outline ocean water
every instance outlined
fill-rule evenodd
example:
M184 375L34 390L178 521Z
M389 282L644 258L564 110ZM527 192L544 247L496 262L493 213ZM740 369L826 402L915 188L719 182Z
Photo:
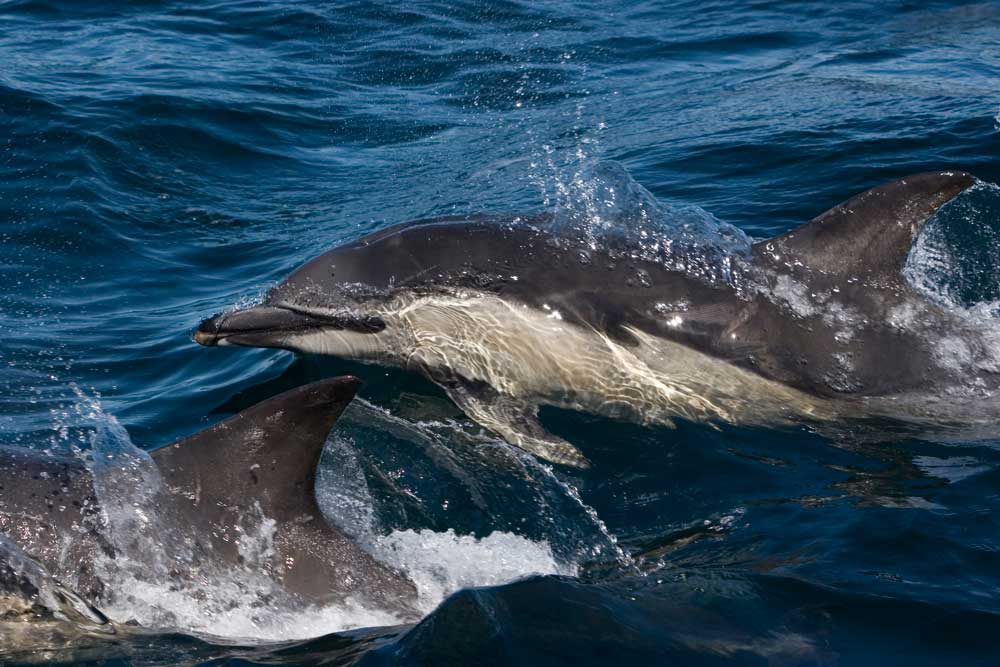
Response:
M779 234L872 185L920 171L962 168L990 184L1000 181L1000 6L994 2L425 2L76 2L0 0L0 444L51 449L157 447L289 387L343 371L359 375L365 387L329 441L318 493L328 516L417 583L425 619L402 627L378 609L332 608L300 613L259 604L240 582L222 575L193 592L156 577L154 562L137 562L104 611L123 627L60 643L0 645L3 663L176 664L508 664L887 665L1000 664L1000 439L965 442L829 437L811 432L679 424L674 430L641 427L553 409L541 415L549 428L578 446L595 465L584 472L545 466L478 431L431 384L405 373L266 350L204 350L189 339L201 318L259 294L301 262L342 241L408 219L453 213L558 211L607 234L609 210L653 202L690 234L707 229L731 243ZM925 292L988 319L1000 315L1000 194L985 184L934 226L908 269ZM148 532L143 552L156 553L158 535ZM624 199L607 205L609 187Z

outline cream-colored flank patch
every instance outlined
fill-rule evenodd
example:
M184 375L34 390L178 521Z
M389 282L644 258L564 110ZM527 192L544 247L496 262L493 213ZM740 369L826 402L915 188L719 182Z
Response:
M502 394L536 404L551 405L640 422L668 424L674 416L697 421L720 419L734 423L771 423L803 414L818 418L833 416L828 403L677 343L629 328L639 345L624 346L600 332L574 325L552 316L553 308L538 310L488 294L467 292L393 300L377 312L386 321L386 330L372 335L345 331L322 331L291 337L284 342L295 350L378 362L416 369L445 369L458 376L485 382Z

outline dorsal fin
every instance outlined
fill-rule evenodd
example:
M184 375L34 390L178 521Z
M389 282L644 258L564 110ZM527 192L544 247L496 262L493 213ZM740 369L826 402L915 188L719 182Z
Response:
M258 502L265 516L278 520L318 514L314 493L315 472L327 437L337 419L355 395L360 382L354 377L338 377L298 387L253 406L210 428L154 451L152 455L165 482L173 490L185 495L204 511L214 507L248 507Z
M914 175L870 189L834 207L807 223L784 234L754 245L754 253L761 260L784 265L802 265L807 271L818 272L832 276L854 277L886 284L897 283L913 242L923 225L940 207L974 184L975 178L964 172L935 172Z
M414 616L415 587L405 577L373 559L345 534L326 522L315 496L316 469L330 430L357 391L360 382L354 377L339 377L298 387L258 404L217 425L158 450L152 454L169 494L166 498L178 519L191 525L199 546L235 565L244 562L244 536L267 527L262 519L273 521L269 548L256 556L268 559L267 570L280 579L285 589L306 602L323 604L360 597L397 612L405 619Z

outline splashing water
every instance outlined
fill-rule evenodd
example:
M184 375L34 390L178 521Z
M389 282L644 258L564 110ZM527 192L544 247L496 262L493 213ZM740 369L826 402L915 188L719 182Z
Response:
M502 533L526 536L536 543L548 545L554 559L551 566L527 573L570 571L590 561L626 563L627 558L593 509L582 502L571 482L559 478L547 464L476 427L450 421L410 422L357 398L343 415L322 461L316 495L324 512L333 523L363 544L377 551L378 537L398 528L458 528L457 532L484 535ZM407 509L398 511L400 499L407 498ZM363 450L354 445L355 440L367 443ZM512 519L497 520L508 514Z
M903 274L913 288L954 315L965 327L962 336L950 335L937 336L937 361L944 367L967 372L975 387L982 372L1000 373L1000 217L1000 186L977 181L974 186L944 206L928 221L916 240L907 259Z
M326 514L336 525L349 534L380 560L406 573L418 589L418 605L422 611L429 612L448 595L464 587L496 585L531 574L574 574L575 566L558 561L547 541L534 541L509 532L495 531L481 538L458 534L452 529L442 532L427 529L385 530L376 510L376 503L365 479L365 464L351 437L337 433L329 440L324 459L335 459L336 465L323 467L317 489L318 499ZM390 423L411 438L423 440L430 447L440 446L431 425L409 423L371 405L365 404L359 409L355 407L352 411L365 413L366 421L374 419Z
M179 629L224 637L261 638L315 635L320 627L310 626L312 633L294 615L296 611L279 584L269 577L264 566L274 535L274 522L261 514L258 507L246 508L243 533L239 537L239 550L245 559L242 567L234 567L216 561L199 547L198 535L171 513L168 493L150 454L135 446L118 420L102 411L99 402L77 390L80 401L79 413L89 421L93 429L89 450L81 454L93 475L94 490L103 514L102 532L114 549L114 556L98 555L93 565L106 587L100 604L105 613L117 622L133 622L150 629ZM360 623L392 621L391 616L352 608L351 613ZM320 614L322 623L342 621L339 609L333 618Z
M532 574L558 574L571 576L576 574L576 567L558 564L547 542L536 542L514 534L498 531L481 538L459 535L452 530L441 533L425 529L417 531L412 530L394 531L388 536L376 538L375 551L383 560L407 573L417 586L420 606L424 612L429 612L448 595L463 588L498 585Z
M372 510L374 502L366 486L361 468L355 456L355 464L349 468L356 476L349 485L325 492L325 505L338 519L337 523L356 535L378 559L406 573L418 589L418 605L425 613L429 612L448 595L462 588L501 584L532 574L552 574L575 575L577 568L571 563L559 563L547 541L534 541L509 532L495 531L481 538L456 534L452 528L442 533L427 529L415 530L394 530L385 535L375 533L378 521ZM335 438L332 445L335 451L342 453L350 449L347 439Z
M959 309L993 318L1000 318L1000 186L977 181L973 187L947 204L928 221L916 240L905 265L904 275L915 288L933 301L951 309Z
M119 553L130 558L151 560L157 571L167 568L166 551L172 547L168 541L159 548L148 550L147 535L164 535L168 527L156 509L163 492L163 483L155 464L149 454L133 445L124 427L114 417L101 412L98 403L93 402L91 414L96 424L87 460L94 480L95 492L100 501L105 521L105 530Z
M593 507L584 502L576 487L568 482L558 479L552 471L550 466L539 463L540 467L547 471L554 481L564 489L568 497L575 501L591 520L599 532L611 547L615 556L615 561L620 567L630 570L635 570L635 559L620 546L617 537L612 533Z
M606 246L621 249L627 256L657 262L710 283L722 282L731 283L739 279L739 263L749 257L752 242L743 231L732 225L721 221L700 207L692 205L676 206L658 201L654 195L633 179L622 165L613 161L584 160L576 164L567 178L556 177L555 224L562 230L581 235L591 249Z

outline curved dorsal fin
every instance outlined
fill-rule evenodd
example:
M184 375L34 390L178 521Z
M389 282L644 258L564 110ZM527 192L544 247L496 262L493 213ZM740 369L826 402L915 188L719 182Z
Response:
M374 560L344 533L327 523L315 498L316 469L330 430L355 394L360 382L352 377L339 377L301 386L262 402L206 430L162 448L151 453L169 493L171 509L192 526L200 544L236 565L244 561L240 538L248 530L261 530L263 517L273 521L274 532L270 550L263 555L270 563L267 567L280 580L287 591L310 603L325 603L360 597L411 618L415 589L404 576Z
M355 395L360 382L354 377L338 377L298 387L253 406L205 430L154 451L152 455L165 482L171 489L188 497L204 512L216 507L248 507L258 503L265 515L278 520L318 514L314 493L315 472L327 437L337 419Z
M802 265L808 270L836 276L855 277L891 284L897 281L915 238L926 221L943 205L974 184L975 178L964 172L934 172L914 175L873 188L834 207L807 223L784 234L754 245L754 255L773 263Z

